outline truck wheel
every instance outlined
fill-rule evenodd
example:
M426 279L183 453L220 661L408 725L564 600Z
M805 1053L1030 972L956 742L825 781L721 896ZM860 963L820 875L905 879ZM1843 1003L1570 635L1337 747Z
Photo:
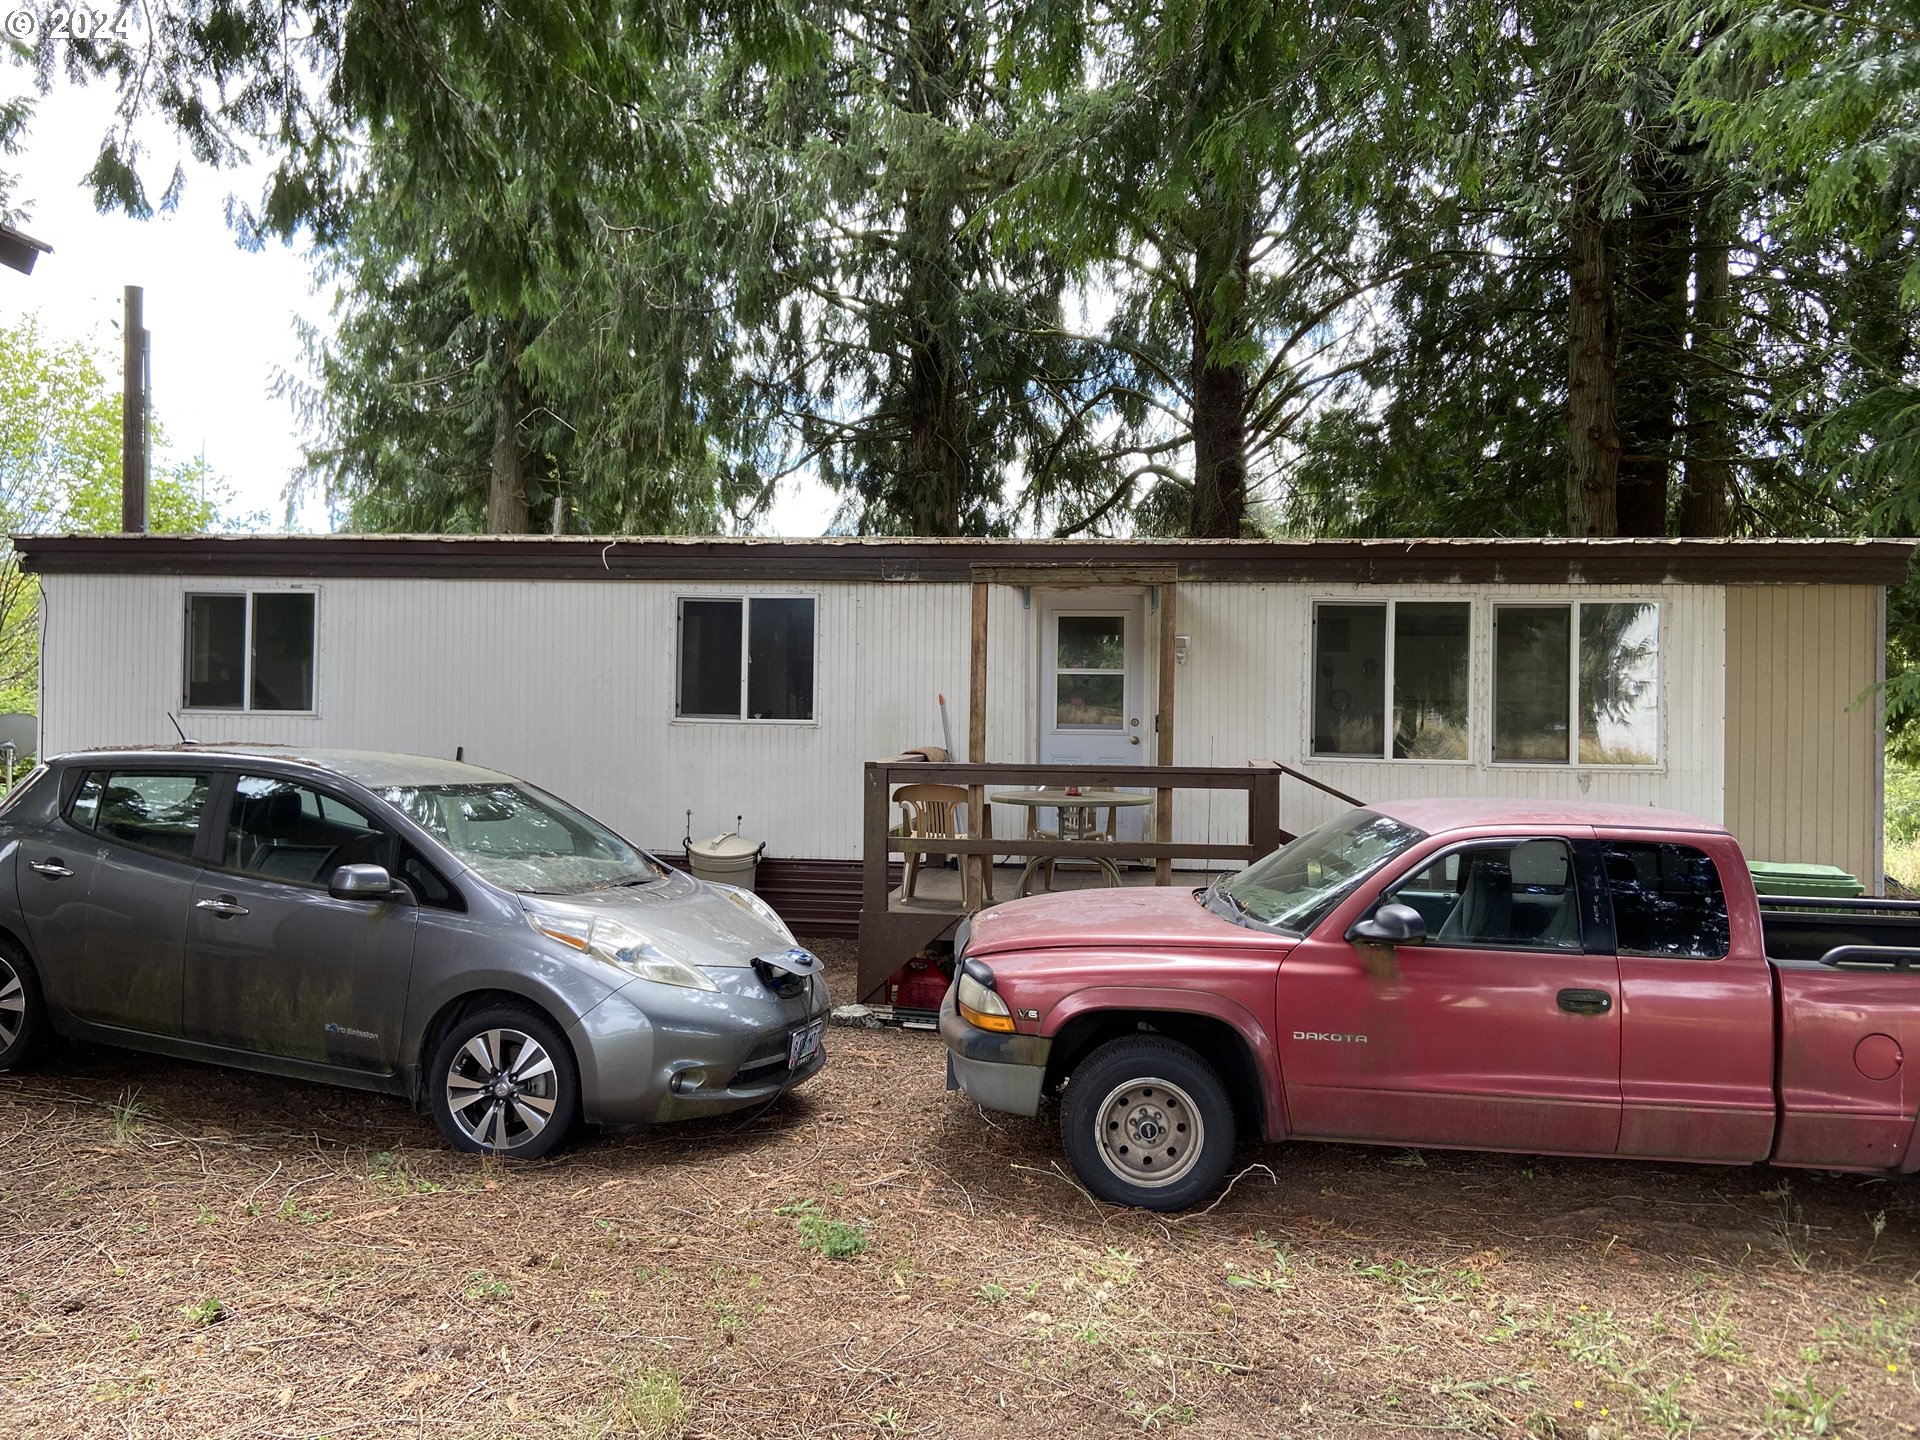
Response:
M46 1023L44 1003L35 969L23 950L9 941L0 940L0 1071L15 1068L27 1060L39 1046L45 1032Z
M453 1025L436 1048L425 1077L433 1115L445 1139L457 1149L519 1159L539 1158L559 1147L571 1129L578 1110L579 1085L575 1061L563 1037L543 1016L520 1006L498 1005L470 1014Z
M1144 1035L1111 1042L1092 1052L1072 1073L1062 1112L1064 1143L1076 1173L1093 1193L1114 1204L1173 1212L1192 1205L1213 1191L1226 1171L1236 1139L1233 1109L1225 1089L1215 1072L1191 1047L1163 1038Z

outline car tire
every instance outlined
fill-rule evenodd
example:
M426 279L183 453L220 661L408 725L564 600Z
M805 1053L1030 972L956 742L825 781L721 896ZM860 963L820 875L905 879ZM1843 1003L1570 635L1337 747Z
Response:
M1181 1211L1212 1193L1225 1173L1237 1138L1230 1096L1213 1068L1191 1047L1162 1037L1143 1035L1109 1042L1090 1053L1072 1072L1062 1107L1063 1139L1073 1168L1091 1192L1110 1203L1159 1211Z
M0 1071L16 1068L28 1060L41 1046L47 1027L44 1001L36 970L22 948L8 940L0 939Z
M531 1160L548 1154L564 1142L573 1127L579 1108L578 1068L565 1038L547 1018L527 1006L493 1005L458 1018L446 1031L431 1056L424 1080L432 1113L445 1139L458 1150Z

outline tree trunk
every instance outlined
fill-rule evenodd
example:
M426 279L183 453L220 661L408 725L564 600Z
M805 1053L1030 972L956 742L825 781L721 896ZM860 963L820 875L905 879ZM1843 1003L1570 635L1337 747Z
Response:
M525 407L525 395L518 369L523 343L517 330L509 330L503 342L503 369L497 399L486 512L486 531L495 534L528 533L530 522L524 458L519 438L519 426Z
M1616 319L1613 290L1614 262L1607 222L1599 215L1597 185L1577 189L1569 222L1569 340L1567 534L1574 536L1610 536L1618 533L1618 477L1620 446L1616 426Z
M1695 297L1692 333L1693 371L1687 393L1688 437L1680 531L1685 536L1721 536L1727 534L1733 478L1732 464L1735 386L1732 371L1729 245L1732 219L1724 199L1704 190L1696 199Z
M1673 138L1670 125L1636 150L1632 163L1641 200L1633 206L1628 219L1619 333L1618 388L1618 533L1624 536L1666 536L1672 473L1677 458L1691 251L1692 198L1684 169L1666 143Z
M906 489L902 499L913 535L952 536L962 533L962 506L967 487L967 428L956 384L953 351L937 318L917 315L908 330L909 357L903 402L907 427L903 472Z
M961 534L970 478L969 426L962 388L964 368L953 324L954 307L961 287L955 255L955 196L942 176L909 190L905 203L902 245L908 271L904 289L906 361L900 404L906 432L894 512L905 516L914 535L946 536ZM905 109L950 124L957 56L948 13L938 3L908 5L908 41L913 62Z
M1188 533L1191 538L1241 538L1246 532L1248 500L1246 459L1249 383L1245 362L1227 357L1240 350L1246 327L1244 307L1250 273L1250 204L1238 193L1214 211L1220 222L1201 238L1195 253L1191 372L1194 467Z

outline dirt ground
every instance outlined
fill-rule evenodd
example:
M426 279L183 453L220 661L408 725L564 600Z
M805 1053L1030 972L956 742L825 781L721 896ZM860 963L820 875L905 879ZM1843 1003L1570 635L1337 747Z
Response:
M31 1436L1105 1436L1156 1430L1193 1436L1354 1437L1421 1431L1566 1437L1920 1435L1920 1184L1846 1176L1320 1146L1245 1149L1231 1190L1210 1211L1173 1220L1096 1205L1067 1177L1052 1122L991 1117L943 1087L942 1048L930 1033L833 1029L828 1072L764 1116L622 1135L589 1135L551 1161L511 1167L444 1150L428 1120L393 1100L102 1050L62 1050L0 1086L0 1435ZM846 945L821 944L841 978L851 969Z

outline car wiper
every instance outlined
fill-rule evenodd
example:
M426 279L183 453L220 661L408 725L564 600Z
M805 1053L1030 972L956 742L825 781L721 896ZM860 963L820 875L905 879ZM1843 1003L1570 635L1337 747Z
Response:
M1249 913L1247 904L1222 885L1218 885L1213 890L1210 898L1207 903L1209 909L1213 908L1212 901L1216 899L1224 900L1231 908L1235 918L1243 918Z

